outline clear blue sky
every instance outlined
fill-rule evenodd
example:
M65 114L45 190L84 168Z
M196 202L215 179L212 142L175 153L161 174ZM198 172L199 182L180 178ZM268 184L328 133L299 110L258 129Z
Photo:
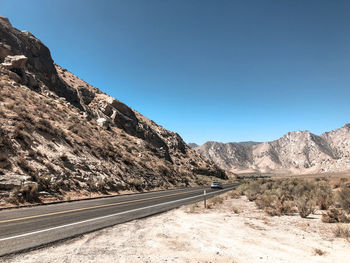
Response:
M309 130L317 134L340 127L350 120L350 1L294 0L244 0L240 1L168 0L95 0L0 0L0 14L9 18L13 25L22 30L29 30L48 46L56 63L66 68L103 91L117 98L166 128L177 132L188 142L204 143L207 139L226 142L252 140L259 141L274 140L291 130Z

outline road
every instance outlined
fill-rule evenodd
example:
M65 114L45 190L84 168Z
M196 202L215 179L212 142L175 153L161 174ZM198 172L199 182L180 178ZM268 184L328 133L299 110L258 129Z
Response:
M105 198L39 206L27 208L13 209L0 211L0 256L22 251L41 246L57 241L62 240L121 223L166 211L183 205L192 203L203 200L203 193L205 188L208 198L213 196L231 190L239 184L226 184L222 190L213 190L207 187L190 188L117 196Z

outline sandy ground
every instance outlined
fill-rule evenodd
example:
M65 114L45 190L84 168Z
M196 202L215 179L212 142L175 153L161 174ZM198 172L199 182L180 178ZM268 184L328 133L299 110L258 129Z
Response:
M343 239L338 239L333 237L332 229L335 225L322 223L320 219L321 213L317 214L308 219L303 219L298 216L269 217L255 208L254 204L242 197L241 199L228 199L221 205L213 209L204 209L200 206L187 206L156 216L123 224L100 231L85 235L66 242L59 243L49 247L3 259L4 262L112 262L216 262L220 263L269 262L273 263L306 262L336 262L343 263L348 262L350 253L350 243ZM314 249L320 249L325 255L317 255Z

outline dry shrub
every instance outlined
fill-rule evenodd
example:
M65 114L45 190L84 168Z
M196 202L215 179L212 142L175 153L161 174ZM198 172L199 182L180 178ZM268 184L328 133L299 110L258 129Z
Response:
M130 179L129 184L135 188L140 191L142 190L142 186L143 184L142 180L136 178L131 180Z
M31 145L32 141L31 136L25 131L17 128L14 132L13 137L19 142L28 147L29 146Z
M96 187L98 191L106 193L106 181L103 179L99 179L96 185Z
M339 238L343 238L348 239L350 238L350 228L345 226L341 225L338 224L333 230L333 235L334 233L335 237Z
M317 204L319 209L322 210L327 210L333 203L334 205L334 197L330 185L328 185L324 183L320 183L319 182L318 187L315 193L316 204Z
M38 201L38 185L36 184L26 184L28 185L24 185L21 189L21 192L23 196L24 199L29 202Z
M67 155L64 153L62 153L59 157L63 162L67 162L69 160Z
M340 177L340 182L343 183L347 182L348 180L348 178L342 177L341 179Z
M292 190L292 194L294 195L296 199L301 197L306 196L308 200L309 199L313 198L314 193L315 193L317 188L317 184L313 183L309 181L303 180L297 180L295 185Z
M13 193L16 198L21 202L25 201L30 202L36 202L40 201L38 197L38 186L36 183L32 183L30 184L26 184L22 186L15 189Z
M344 212L340 210L335 208L332 208L327 211L327 212L322 214L322 222L327 223L337 223L339 222L348 223L350 222L350 218L347 217Z
M40 119L36 124L35 122L35 127L37 130L42 132L45 133L52 135L54 129L51 124L50 122L45 119Z
M209 200L209 203L214 206L218 205L223 203L224 199L224 198L220 196L216 196L212 198Z
M309 215L314 212L315 208L314 205L315 205L313 200L307 195L303 195L297 199L296 203L298 210L299 215L303 218L305 218Z
M251 202L256 200L257 198L257 194L251 191L247 191L246 193L246 197L247 197L250 202L251 200Z
M0 168L4 169L8 169L11 168L11 164L9 160L8 155L4 153L0 153Z
M314 250L314 254L317 255L321 256L326 255L326 252L320 249L316 248Z
M211 209L215 206L211 203L207 203L206 206L207 209Z
M52 189L51 177L47 175L40 175L36 174L32 176L33 181L37 183L38 185L39 190L44 191L51 191Z
M240 185L235 189L233 191L234 193L240 196L244 195L249 185L248 183L244 183Z
M270 196L269 198L265 198L265 200L263 204L264 207L259 209L264 209L264 212L269 215L272 216L290 215L296 212L294 208L295 206L294 201L285 200L284 196L283 198L278 198L275 196Z
M283 216L284 215L291 215L298 211L295 209L295 203L294 201L286 200L282 200L284 201L279 200L279 202L277 204L277 208Z
M29 175L33 176L35 173L35 172L34 168L32 168L25 158L21 157L19 157L16 162L18 166L22 169L22 171Z
M237 214L241 213L240 209L236 208L238 207L233 207L231 208L232 212L235 212L233 213Z
M18 112L18 116L24 121L26 122L24 123L34 124L34 122L33 117L29 114L23 111L24 112Z
M255 203L259 209L264 209L268 207L273 207L275 202L279 199L278 198L276 195L267 195L266 194L259 196L259 197L256 201L255 199Z
M62 130L58 128L52 126L52 125L48 120L44 119L41 119L36 123L34 125L36 129L37 130L41 132L52 136L53 138L50 139L55 140L55 138L59 138L65 140L71 147L72 145L72 143L68 138L67 134Z
M250 183L244 193L247 197L249 201L253 201L257 199L259 193L260 195L263 192L261 188L262 188L263 182L264 181L255 181Z
M13 152L14 150L13 144L10 138L9 139L8 131L5 130L0 127L0 151L3 152L7 151L9 152Z
M337 199L340 206L343 210L349 213L350 213L350 188L347 188L343 187L338 191L337 195Z
M198 203L196 203L191 205L190 205L187 211L187 213L195 213L197 208L199 208L199 207Z
M231 190L228 194L229 197L233 199L238 199L241 195L238 191L234 190L232 192Z

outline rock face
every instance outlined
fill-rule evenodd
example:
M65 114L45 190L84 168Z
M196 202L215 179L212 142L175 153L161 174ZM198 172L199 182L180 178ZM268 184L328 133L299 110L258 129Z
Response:
M7 183L0 183L0 191L7 191L18 186L17 176L30 176L26 180L38 183L38 191L61 193L65 191L81 191L88 189L95 189L95 191L117 191L130 189L137 190L203 184L207 175L223 178L227 178L225 172L190 148L186 144L178 134L165 129L129 107L120 101L107 95L61 67L54 64L48 48L30 33L13 28L8 19L0 17L0 124L0 180Z
M224 169L237 172L244 170L252 170L261 172L290 173L294 174L307 173L342 172L350 170L350 125L348 124L341 128L318 136L307 131L290 132L279 139L274 141L256 144L245 144L208 142L199 147L195 148L201 155L211 160Z
M12 26L8 19L0 16L0 61L6 63L6 56L25 56L27 59L27 72L22 76L20 75L23 84L34 90L47 89L54 91L59 97L63 97L77 107L81 108L78 97L77 90L73 89L68 85L61 81L58 75L49 50L42 42L27 31L20 31L12 27ZM35 77L35 81L31 80L34 75Z
M19 70L23 70L25 66L28 59L28 58L23 55L18 55L16 56L6 56L3 63L2 62L2 66L6 68L7 69L11 70L15 69Z

